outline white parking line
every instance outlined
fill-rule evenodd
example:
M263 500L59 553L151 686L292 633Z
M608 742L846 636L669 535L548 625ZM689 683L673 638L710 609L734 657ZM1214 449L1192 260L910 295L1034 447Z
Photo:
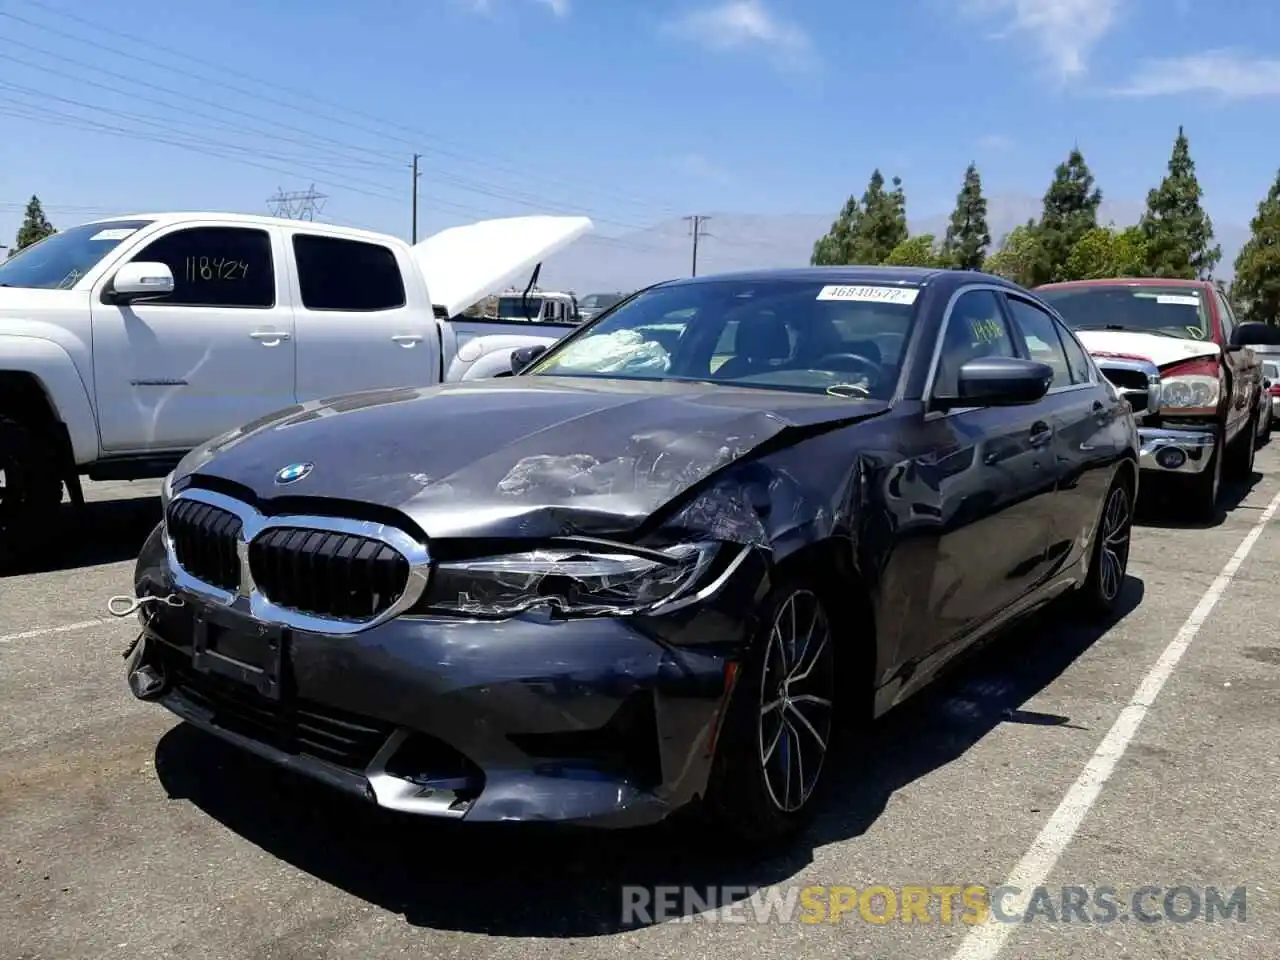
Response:
M18 641L38 638L43 636L76 631L109 624L117 624L125 621L115 618L103 618L92 620L82 621L63 625L32 630L0 636L0 645L6 644ZM129 623L136 623L136 620L129 619Z
M1005 883L1020 891L1002 907L1006 915L1021 916L1036 888L1043 884L1089 812L1164 685L1253 548L1264 529L1280 507L1279 493L1264 511L1144 679L1083 770ZM971 930L953 956L953 960L994 960L1016 925L992 920Z

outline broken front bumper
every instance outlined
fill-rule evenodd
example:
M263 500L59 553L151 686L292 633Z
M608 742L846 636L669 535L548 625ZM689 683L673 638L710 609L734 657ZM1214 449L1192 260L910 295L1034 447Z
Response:
M1138 431L1140 443L1139 465L1141 469L1163 474L1198 474L1203 472L1207 467L1217 444L1218 432L1205 427L1172 429L1140 427Z
M240 612L176 590L158 537L153 535L142 550L135 577L138 594L180 595L182 607L155 605L142 608L142 639L130 656L127 671L134 678L142 667L163 680L143 694L191 724L257 756L387 808L420 815L477 821L549 821L619 827L659 821L705 793L718 725L750 626L744 613L767 571L746 563L715 599L664 617L627 617L556 621L527 615L497 622L403 616L352 636L333 636L265 627ZM250 685L223 665L211 664L213 629L231 629L242 650L256 639L277 644L282 654L267 667L271 683Z

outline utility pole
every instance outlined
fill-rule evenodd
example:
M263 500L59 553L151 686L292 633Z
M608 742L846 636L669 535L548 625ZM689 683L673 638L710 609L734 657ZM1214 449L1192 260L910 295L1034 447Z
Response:
M682 218L691 224L692 246L692 276L697 277L698 243L700 236L705 236L703 228L710 217L699 215L693 215Z
M420 154L415 153L413 156L412 167L412 243L416 245L418 236L418 183L420 175L419 166Z

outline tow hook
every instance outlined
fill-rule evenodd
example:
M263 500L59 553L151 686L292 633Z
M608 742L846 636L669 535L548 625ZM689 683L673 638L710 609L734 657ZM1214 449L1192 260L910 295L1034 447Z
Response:
M128 680L130 690L138 700L153 700L162 694L167 685L167 680L162 669L150 664L143 664L129 673Z

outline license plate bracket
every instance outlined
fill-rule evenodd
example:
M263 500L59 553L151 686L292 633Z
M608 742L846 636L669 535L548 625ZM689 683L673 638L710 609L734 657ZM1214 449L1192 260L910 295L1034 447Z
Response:
M283 698L283 669L286 662L285 649L288 639L287 632L280 627L237 620L222 620L203 613L195 613L193 625L193 667L200 672L217 675L249 686L268 699L279 701Z

